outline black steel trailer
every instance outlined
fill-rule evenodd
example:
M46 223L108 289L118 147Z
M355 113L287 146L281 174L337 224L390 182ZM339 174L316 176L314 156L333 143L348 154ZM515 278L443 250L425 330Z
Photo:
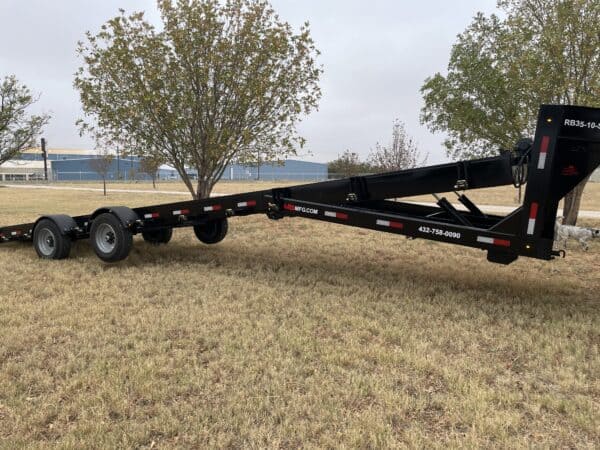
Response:
M133 235L141 234L145 240L154 243L167 243L171 238L173 228L191 226L199 240L207 244L217 243L226 236L229 218L254 214L265 214L270 218L301 217L472 247L487 250L488 261L507 264L522 256L548 260L560 254L552 249L555 223L559 201L600 165L600 109L569 106L544 105L540 109L534 141L522 140L511 151L501 151L498 156L379 174L203 199L133 208L118 206L101 208L88 215L72 217L65 215L45 215L30 223L0 228L0 243L31 240L40 258L59 259L68 257L72 241L88 238L97 255L106 262L115 262L127 257L131 249ZM468 190L513 184L518 185L527 182L523 204L505 217L483 213L463 192ZM438 206L427 206L397 200L405 197L432 193L436 197ZM446 199L437 197L437 193L462 191L456 195L465 208L457 209Z

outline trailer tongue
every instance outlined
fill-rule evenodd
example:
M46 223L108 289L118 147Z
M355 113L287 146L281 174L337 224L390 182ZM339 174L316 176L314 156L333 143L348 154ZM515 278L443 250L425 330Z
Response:
M534 141L521 140L513 151L502 152L499 156L386 173L205 199L132 208L122 206L101 208L88 215L72 217L65 215L48 215L40 217L36 222L0 228L0 243L31 240L40 258L59 259L68 257L72 241L88 238L97 255L106 262L115 262L126 258L131 250L133 234L141 234L146 241L158 244L169 242L173 228L191 226L199 240L207 244L219 243L227 234L228 218L253 214L266 214L269 218L300 217L484 249L490 262L508 264L522 256L548 260L560 254L552 250L555 222L559 201L600 165L600 109L581 107L544 105L540 109ZM465 208L457 209L447 199L436 196L441 192L459 191L522 183L527 181L523 204L506 216L484 214L464 193L456 195ZM437 206L425 206L397 200L401 198L431 193L437 198Z

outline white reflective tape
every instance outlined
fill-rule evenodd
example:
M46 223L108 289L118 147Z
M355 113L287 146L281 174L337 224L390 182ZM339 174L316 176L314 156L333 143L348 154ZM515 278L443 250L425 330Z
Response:
M479 242L489 244L494 244L494 239L490 237L478 236L477 238L477 242Z
M543 170L545 167L547 157L547 153L540 153L539 156L538 168L539 170Z
M376 225L388 227L390 226L390 221L384 220L379 220L379 218L376 222Z
M527 232L528 235L533 235L534 233L536 220L534 219L529 219L528 223Z
M12 231L11 234L12 235L14 236L18 234L16 231Z
M182 213L182 211L180 210L176 210L175 212L174 210L172 214L175 215L181 215Z
M151 213L149 214L145 214L144 217L146 219L150 219L152 218L152 214Z
M328 211L324 211L324 215L328 217L336 218L337 217L336 212Z
M213 211L213 207L211 206L206 206L208 207L204 207L204 211L207 212Z
M248 206L248 202L239 202L238 204L237 202L237 207L246 207Z

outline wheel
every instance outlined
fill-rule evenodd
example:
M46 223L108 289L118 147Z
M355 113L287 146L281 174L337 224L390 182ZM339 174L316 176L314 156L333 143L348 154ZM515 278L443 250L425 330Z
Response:
M228 223L226 218L222 218L224 219L219 219L210 221L206 223L193 226L194 232L197 238L202 242L208 244L214 244L219 242L223 240L227 233L228 229Z
M132 234L129 230L124 228L119 219L111 213L102 213L93 220L90 232L90 241L93 248L98 257L106 262L115 262L125 259L128 255L131 249L133 240Z
M163 229L148 230L142 232L142 236L145 241L155 245L164 244L168 243L171 239L173 233L172 228L161 228Z
M35 250L40 258L49 259L63 259L68 257L71 249L71 239L67 236L62 235L58 226L54 221L47 219L43 219L39 221L34 230L33 239Z

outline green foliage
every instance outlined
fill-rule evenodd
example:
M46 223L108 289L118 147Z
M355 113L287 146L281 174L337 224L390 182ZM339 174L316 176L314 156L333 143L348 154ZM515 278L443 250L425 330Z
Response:
M563 103L599 107L600 100L600 2L587 0L554 1L550 0L504 0L497 3L505 15L504 19L494 15L487 17L480 13L476 15L471 25L460 35L452 50L446 76L438 73L426 80L422 88L425 104L422 113L422 121L434 132L446 132L448 136L445 142L448 154L451 158L471 158L494 154L499 147L510 148L520 137L533 135L539 105L545 103Z
M46 114L28 116L25 111L37 101L28 88L19 83L15 76L9 76L0 81L0 164L17 156L22 150L34 146L44 126L48 123L50 116Z
M360 160L360 157L357 153L346 150L334 160L328 163L328 173L330 177L341 178L366 174L368 173L372 173L373 169L368 162L364 162Z
M157 29L146 21L142 12L127 16L123 13L105 23L97 36L87 32L87 42L79 44L79 53L85 63L76 73L75 86L79 91L86 119L80 122L82 132L92 133L97 139L123 145L132 153L160 158L175 167L194 197L207 197L229 161L240 158L257 146L267 151L267 160L292 154L305 142L297 133L296 126L303 116L316 108L321 94L318 83L322 70L315 62L317 53L306 22L295 35L290 25L280 20L266 0L179 0L158 0L157 5L162 17L162 28ZM198 173L198 184L194 188L185 167L195 168Z

